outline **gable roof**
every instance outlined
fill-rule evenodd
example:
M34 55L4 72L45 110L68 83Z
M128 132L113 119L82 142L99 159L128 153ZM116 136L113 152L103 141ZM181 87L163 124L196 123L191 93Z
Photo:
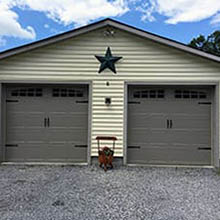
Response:
M0 53L0 59L2 59L21 53L54 43L57 42L71 38L100 28L108 26L114 27L125 31L136 35L143 38L154 41L158 43L172 47L186 52L192 54L211 60L216 62L220 62L220 57L207 53L204 52L200 50L192 48L182 43L163 37L159 36L143 30L137 28L123 23L109 18L102 20L82 27L57 35L41 40L28 44L18 47L4 51Z

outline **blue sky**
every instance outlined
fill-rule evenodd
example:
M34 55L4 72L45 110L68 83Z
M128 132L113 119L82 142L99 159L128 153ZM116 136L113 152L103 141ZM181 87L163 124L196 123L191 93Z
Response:
M55 35L109 17L158 35L187 44L192 38L202 34L206 36L210 34L215 30L220 29L220 0L0 0L0 51L3 51Z

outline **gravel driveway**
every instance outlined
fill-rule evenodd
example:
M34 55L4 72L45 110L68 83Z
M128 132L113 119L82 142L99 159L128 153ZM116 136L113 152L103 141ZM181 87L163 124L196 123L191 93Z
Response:
M44 220L100 220L121 219L136 220L142 219L149 220L220 220L220 175L211 169L167 168L148 168L118 167L105 173L105 172L96 166L85 167L75 166L9 166L0 166L0 220Z

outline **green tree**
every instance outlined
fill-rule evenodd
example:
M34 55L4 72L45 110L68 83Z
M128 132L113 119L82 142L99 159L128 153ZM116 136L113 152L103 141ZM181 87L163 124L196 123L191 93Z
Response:
M206 38L202 35L196 38L193 38L189 44L188 44L189 46L203 51L209 53L219 56L220 56L220 31L216 31L214 32Z

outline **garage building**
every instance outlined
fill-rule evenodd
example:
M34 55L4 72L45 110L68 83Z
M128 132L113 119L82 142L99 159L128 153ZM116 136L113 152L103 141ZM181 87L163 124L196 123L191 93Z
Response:
M171 165L202 166L219 167L219 100L220 58L189 47L179 43L144 31L111 19L106 19L101 21L40 41L0 53L1 129L1 145L0 158L1 162L57 162L90 164L97 155L97 149L96 136L117 136L115 155L123 164ZM102 144L110 145L107 141Z

